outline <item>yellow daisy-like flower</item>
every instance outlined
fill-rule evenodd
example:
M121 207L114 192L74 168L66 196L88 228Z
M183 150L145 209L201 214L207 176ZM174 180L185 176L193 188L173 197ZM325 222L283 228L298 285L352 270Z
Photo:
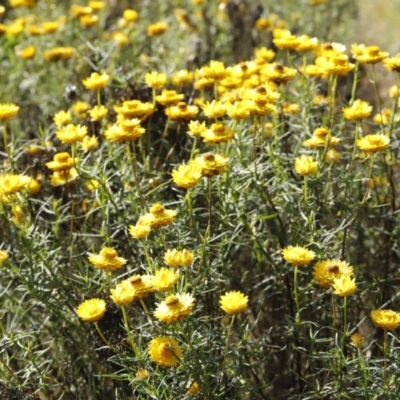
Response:
M335 279L339 278L343 275L351 276L353 273L353 267L348 264L347 262L336 259L330 259L316 263L313 269L313 277L318 283L321 288L328 288L333 287L334 281Z
M87 127L85 126L69 124L67 125L62 127L58 130L56 131L56 135L61 142L65 144L71 144L82 141L83 139L87 134Z
M71 168L67 170L57 171L55 171L50 177L50 184L55 187L62 186L71 183L75 181L79 178L79 174L75 168Z
M157 270L152 278L152 284L155 291L166 291L172 289L175 284L178 279L179 279L180 275L179 271L175 271L170 269L164 268L160 268L162 269Z
M153 229L160 227L171 225L177 214L178 211L165 209L161 204L157 203L150 208L150 213L144 215L140 217L139 222L142 223L147 224Z
M172 77L171 80L172 85L176 86L177 87L181 87L187 85L193 81L193 73L189 71L186 69L182 70L180 70L175 72Z
M28 176L23 175L19 174L0 174L0 196L10 196L22 191L24 189L28 188L29 185L32 178Z
M130 22L134 22L138 19L139 15L137 11L132 9L125 9L123 12L123 17L126 21Z
M122 106L114 106L114 109L117 113L119 118L121 116L125 119L129 119L138 118L143 121L155 112L155 105L149 102L142 102L138 100L128 100L123 102Z
M87 112L89 108L89 104L87 102L83 101L77 101L72 105L72 109L75 114L79 117L83 119L85 119L87 116Z
M198 156L194 159L189 162L189 165L196 165L201 167L203 176L213 176L225 172L226 168L229 164L229 158L219 154L205 153L204 155Z
M349 275L342 275L338 278L335 278L332 285L333 293L338 295L341 297L349 296L353 294L355 291L357 286L355 282L355 278L353 278Z
M387 52L382 52L378 46L374 45L369 46L353 44L351 47L351 51L354 58L358 61L362 63L371 64L375 64L384 60L388 57L389 53Z
M260 70L260 74L264 77L278 85L287 83L291 80L296 76L297 72L294 68L285 67L278 63L267 64L263 69Z
M158 320L167 324L183 319L192 313L192 309L194 306L194 298L189 294L185 293L181 294L177 294L168 296L162 303L157 303L157 307L154 313L154 315Z
M371 115L373 108L368 102L362 100L356 99L358 100L355 100L351 107L346 107L342 108L343 113L346 119L359 121L367 118Z
M147 378L149 374L147 370L142 368L139 368L136 373L137 374L135 374L138 379L143 380L147 379Z
M145 129L141 125L141 120L137 118L132 118L134 119L128 120L124 119L120 120L119 124L115 124L108 128L105 132L105 137L109 140L113 142L118 142L120 143L132 140L135 140L139 138L145 133Z
M359 348L361 348L365 340L365 337L358 333L356 333L351 336L351 344L356 347Z
M334 149L329 149L331 150L328 150L325 156L325 160L329 162L334 163L339 161L341 157L339 152Z
M203 175L202 173L202 169L200 166L192 164L184 164L179 166L177 170L173 170L171 174L174 182L177 186L187 189L191 189L199 182Z
M226 114L227 110L227 105L221 102L222 101L213 100L212 102L208 102L206 103L202 106L203 112L204 115L210 118L217 119L215 118L220 118Z
M384 67L388 70L396 72L400 72L400 53L395 56L396 57L390 58L386 58L383 62Z
M195 120L194 121L190 121L188 125L188 129L187 133L192 136L197 137L202 136L203 133L207 130L206 123L204 122L200 123L202 122Z
M65 60L69 59L73 57L75 53L75 49L71 47L58 47L50 49L49 49L43 52L43 57L45 61L52 61Z
M94 298L85 301L79 305L76 311L79 317L84 321L91 322L95 322L101 319L104 315L106 311L106 303L103 299Z
M176 365L183 356L183 351L179 344L175 339L171 337L159 336L154 339L150 342L148 347L149 351L150 358L157 364L161 366L171 367Z
M181 251L179 251L175 249L168 249L165 254L164 257L164 261L168 266L173 268L184 267L190 266L193 262L194 258L194 254L188 250L184 249Z
M390 310L373 310L370 315L373 322L376 326L384 329L393 330L397 329L400 325L400 314L394 311Z
M107 115L108 113L108 109L103 105L96 105L96 106L89 110L89 115L91 119L91 121L100 121L104 119Z
M146 83L150 88L155 89L160 89L164 87L167 81L167 75L163 73L159 73L155 71L146 74L144 79Z
M153 284L153 277L150 275L134 275L125 280L126 281L132 286L133 286L136 292L136 298L140 299L141 298L146 297L149 293L154 291Z
M379 151L383 151L389 146L390 140L387 135L377 134L369 134L362 138L357 140L357 146L363 151L368 154L373 154Z
M78 158L72 158L69 153L65 152L60 152L62 153L56 153L54 156L53 161L48 162L47 161L46 166L53 171L57 171L68 170L73 167L78 162Z
M314 161L313 157L308 157L304 155L300 157L295 159L295 169L297 173L304 176L305 175L311 175L315 173L317 171L318 167L318 162Z
M135 239L141 239L146 237L150 234L151 230L150 224L139 219L138 223L135 225L130 225L129 228L129 234Z
M207 143L215 144L224 143L232 139L234 135L234 133L233 129L227 127L222 123L217 123L211 124L211 127L205 131L202 135L203 141Z
M31 45L23 48L18 51L18 55L22 57L24 59L31 59L35 56L36 52L36 50L35 46Z
M12 103L2 103L4 104L0 104L0 121L3 121L11 119L16 115L19 109L20 108L16 105Z
M220 308L228 314L232 315L237 314L243 311L248 305L248 300L249 302L248 296L246 296L242 293L238 291L232 291L226 293L220 297Z
M135 300L137 296L135 288L128 280L124 280L117 284L115 288L111 289L110 290L111 294L110 296L114 303L118 304L119 305L125 305L129 304Z
M182 120L180 119L186 120L195 119L199 111L198 107L194 105L189 105L184 102L180 101L177 105L169 107L165 110L165 113L170 119L175 120Z
M71 123L72 119L71 113L68 111L59 111L59 112L55 114L53 120L56 126L58 127L62 127L67 125Z
M0 250L0 265L4 263L9 257L8 254L8 252L4 250Z
M157 22L159 23L155 23L148 26L146 32L147 32L147 36L151 37L153 36L157 36L163 34L168 28L168 24L164 22Z
M304 247L298 246L290 246L283 249L282 252L283 258L290 264L295 267L307 265L314 260L315 256L316 256L314 252Z
M161 95L154 96L156 101L164 106L170 106L179 103L179 102L184 100L184 94L179 94L174 90L167 90L163 89Z
M324 138L314 136L304 141L303 144L305 146L308 148L312 149L316 149L316 148L325 146L325 142Z
M107 271L114 271L120 268L127 263L126 259L119 257L117 252L114 248L104 247L99 254L93 254L88 257L89 261L97 268Z
M354 69L355 65L348 61L348 56L344 54L340 53L334 53L329 56L323 56L319 57L315 60L315 64L323 69L328 75L344 76Z
M98 72L94 72L87 78L82 80L82 82L86 89L93 90L98 90L104 88L108 83L110 78L108 74L106 73L102 73L101 76Z
M189 388L186 393L188 395L194 395L198 393L200 389L200 385L196 382L194 382Z
M211 60L209 64L210 65L203 66L200 71L200 73L203 78L207 78L215 80L221 80L225 78L229 75L229 71L227 71L223 62L219 61Z
M97 137L95 136L85 136L81 142L80 141L80 145L85 152L93 151L99 147L99 143Z

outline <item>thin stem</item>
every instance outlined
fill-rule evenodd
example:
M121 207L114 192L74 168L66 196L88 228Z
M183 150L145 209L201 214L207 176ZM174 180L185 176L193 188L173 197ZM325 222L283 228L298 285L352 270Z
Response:
M372 154L371 157L369 171L367 181L366 189L361 205L364 205L367 199L369 194L372 176L374 159L374 154Z
M231 323L229 327L226 342L226 346L225 351L222 368L221 372L221 376L223 377L226 364L227 357L228 353L229 343L232 327L234 323L235 317L235 315L233 315L231 321Z
M342 348L342 354L344 355L345 344L347 333L347 296L344 296L343 303L343 329Z
M123 316L124 325L127 332L128 337L128 341L135 355L138 357L138 351L136 347L133 339L131 330L130 325L128 321L128 318L125 306L124 305L120 305L121 308Z
M384 382L385 390L386 392L388 376L387 373L387 350L388 350L387 329L384 329L384 344L383 342L384 348L383 347L384 357Z
M110 348L115 351L117 351L116 348L115 348L111 345L110 344L105 337L102 332L98 324L98 322L94 322L94 324L99 335L105 344Z
M355 99L356 87L357 87L358 79L359 66L359 62L357 61L355 66L353 82L351 94L351 98L349 103L350 107L353 103Z
M355 158L356 158L356 152L357 146L358 134L360 126L360 122L358 120L355 126L355 132L354 139L353 150L351 159L349 168L349 172L350 172L353 166Z
M297 312L295 318L296 323L301 323L300 309L299 305L298 290L298 268L296 265L294 268L294 298L296 305L296 310Z

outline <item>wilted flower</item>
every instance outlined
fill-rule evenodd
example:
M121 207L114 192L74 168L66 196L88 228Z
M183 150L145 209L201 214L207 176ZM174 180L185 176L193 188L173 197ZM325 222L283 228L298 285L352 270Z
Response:
M358 333L356 333L351 336L351 344L356 347L359 348L362 346L365 340L365 337Z
M136 377L141 380L143 380L147 379L148 375L148 371L146 369L140 368L139 368L136 373Z

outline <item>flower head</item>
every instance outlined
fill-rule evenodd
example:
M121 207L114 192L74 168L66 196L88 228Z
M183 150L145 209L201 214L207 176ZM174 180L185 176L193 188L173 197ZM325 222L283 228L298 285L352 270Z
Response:
M355 100L351 107L342 108L345 118L349 120L354 120L359 121L363 119L367 118L371 115L373 107L368 103L368 102L357 99L358 100Z
M91 121L100 121L104 119L107 115L108 113L108 109L103 105L97 105L88 111Z
M379 47L375 45L367 46L363 45L353 44L351 47L352 54L356 60L362 63L371 64L375 64L384 60L388 57L389 53L387 52L382 52Z
M212 176L217 175L225 171L226 168L229 164L229 158L219 154L205 153L204 155L198 156L194 159L189 162L189 165L195 165L200 166L202 170L202 174L208 176Z
M205 131L202 135L204 142L214 144L223 143L228 141L232 139L234 135L234 133L233 129L227 127L223 124L218 122L219 123L213 123L210 128Z
M82 81L82 82L85 87L86 88L90 90L98 90L104 87L108 84L110 78L108 74L104 73L100 75L99 73L95 72L93 72L89 77L83 80Z
M136 225L130 225L129 228L129 234L135 239L141 239L146 237L150 234L151 230L150 224L144 221L140 221L140 218L138 222Z
M94 298L85 301L79 305L76 311L79 317L84 321L91 322L95 322L101 319L104 315L106 311L106 303L103 299Z
M191 252L185 249L181 251L179 251L175 249L171 250L172 249L168 249L164 256L164 260L166 264L170 267L175 268L182 267L186 267L191 265L194 259L194 254Z
M66 170L56 171L50 176L50 182L52 186L56 187L66 185L75 181L79 178L79 174L75 168L71 168Z
M362 346L365 340L365 337L358 333L356 333L351 336L351 344L356 347L359 348Z
M16 115L19 109L20 108L16 105L11 103L2 103L4 104L0 104L0 121L3 121L11 119Z
M115 288L111 289L110 290L111 294L110 296L111 298L116 304L121 305L126 305L130 303L135 300L136 296L136 291L133 285L132 286L128 280L124 280L117 284Z
M176 271L162 267L161 269L157 270L152 278L152 284L155 291L165 291L169 290L173 287L180 276L179 271Z
M183 356L183 351L178 342L174 338L162 336L158 336L150 342L148 347L149 351L150 358L157 364L161 366L171 367L176 365Z
M167 80L167 76L163 73L159 73L155 71L146 74L145 77L145 81L147 85L153 89L159 89L165 86Z
M383 151L389 146L390 140L387 135L377 134L369 134L362 138L357 140L357 146L367 154L373 154L379 151Z
M304 155L300 157L295 159L295 169L298 174L303 175L311 175L315 173L317 171L318 167L318 162L313 160L313 157L308 157Z
M384 61L383 59L383 64L385 68L391 71L400 72L400 53L395 56L396 57L390 58L386 58Z
M153 284L153 276L149 275L134 275L125 280L127 282L134 288L136 293L135 298L139 299L147 296L149 293L154 291Z
M47 161L46 166L53 171L67 171L70 169L77 163L78 159L76 158L72 158L69 153L65 152L60 152L62 153L56 153L54 156L53 161L48 162Z
M68 125L61 127L57 132L56 130L56 135L58 138L62 143L71 144L82 141L83 139L87 134L87 127L85 126L69 124Z
M239 313L243 311L247 307L248 303L248 296L246 296L242 293L238 291L232 291L226 293L220 297L220 308L228 314L234 315Z
M148 224L152 230L156 228L171 225L177 214L178 211L165 209L161 204L157 203L150 208L150 213L146 214L139 218L138 223L144 224Z
M207 129L205 122L200 123L202 122L195 120L191 121L190 121L188 125L188 129L187 133L190 135L195 137L202 136L202 135Z
M323 288L329 288L334 286L335 280L339 278L343 275L347 276L351 276L353 273L353 267L348 264L347 262L336 259L330 259L316 263L313 269L313 275L314 279L318 282L319 286Z
M357 286L356 287L355 279L348 275L343 274L337 278L334 279L332 285L333 293L343 297L352 295L355 291Z
M5 173L7 174L0 174L0 196L8 196L13 195L23 190L28 188L31 179L29 176L18 174L11 174Z
M196 382L193 382L193 383L189 388L186 393L186 394L190 395L194 395L198 393L200 389L200 385Z
M394 311L390 310L373 310L370 315L373 322L376 326L384 329L393 330L397 329L400 325L400 314Z
M72 119L71 113L68 111L64 111L62 110L55 114L53 120L56 126L60 128L61 127L67 125L71 123Z
M192 313L192 309L194 305L194 298L189 294L185 293L181 294L177 294L168 296L163 302L157 303L157 307L154 313L154 315L158 320L167 324L180 320L184 318Z
M145 129L141 125L141 120L137 118L131 119L121 119L118 124L114 124L105 131L105 137L109 140L113 142L120 142L120 143L132 140L135 140L139 138L145 133Z
M147 370L142 368L139 368L136 373L136 377L141 380L143 380L147 379L147 378L149 374Z
M93 254L88 257L89 261L97 268L107 271L114 271L121 268L122 266L126 264L126 260L122 257L118 257L117 251L112 248L104 247L99 254Z
M174 182L178 186L187 189L193 188L200 180L202 177L202 169L199 165L189 164L184 164L179 166L177 170L173 170L171 174Z
M312 251L300 246L290 246L283 249L282 252L283 257L287 262L293 266L304 266L308 264L315 259L315 253Z
M8 258L9 256L8 257L8 252L4 250L0 250L0 265L4 263Z

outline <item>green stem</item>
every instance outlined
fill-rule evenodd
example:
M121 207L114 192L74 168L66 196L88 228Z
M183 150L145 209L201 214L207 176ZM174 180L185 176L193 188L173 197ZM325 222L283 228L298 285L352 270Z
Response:
M221 380L223 377L226 365L227 355L228 355L229 343L232 327L234 323L235 317L235 315L233 315L231 321L231 323L229 327L226 341L226 345L223 362L221 373Z
M372 154L371 157L369 171L367 181L366 189L361 205L364 205L368 197L368 196L370 189L371 182L373 169L374 158L374 154Z
M120 305L121 308L123 316L124 325L127 332L128 337L128 341L135 355L139 358L138 350L137 349L135 343L133 339L131 330L130 325L128 321L128 318L125 306L124 305Z
M298 290L298 268L296 265L294 268L294 297L296 305L296 310L297 312L295 318L296 323L301 323L300 309L299 305Z
M105 344L110 348L115 351L117 351L114 347L110 345L110 344L105 337L102 332L98 324L98 322L94 322L94 324L99 335Z
M356 156L357 144L359 128L360 128L360 123L358 120L355 126L355 132L354 139L353 150L349 168L349 172L351 172Z

